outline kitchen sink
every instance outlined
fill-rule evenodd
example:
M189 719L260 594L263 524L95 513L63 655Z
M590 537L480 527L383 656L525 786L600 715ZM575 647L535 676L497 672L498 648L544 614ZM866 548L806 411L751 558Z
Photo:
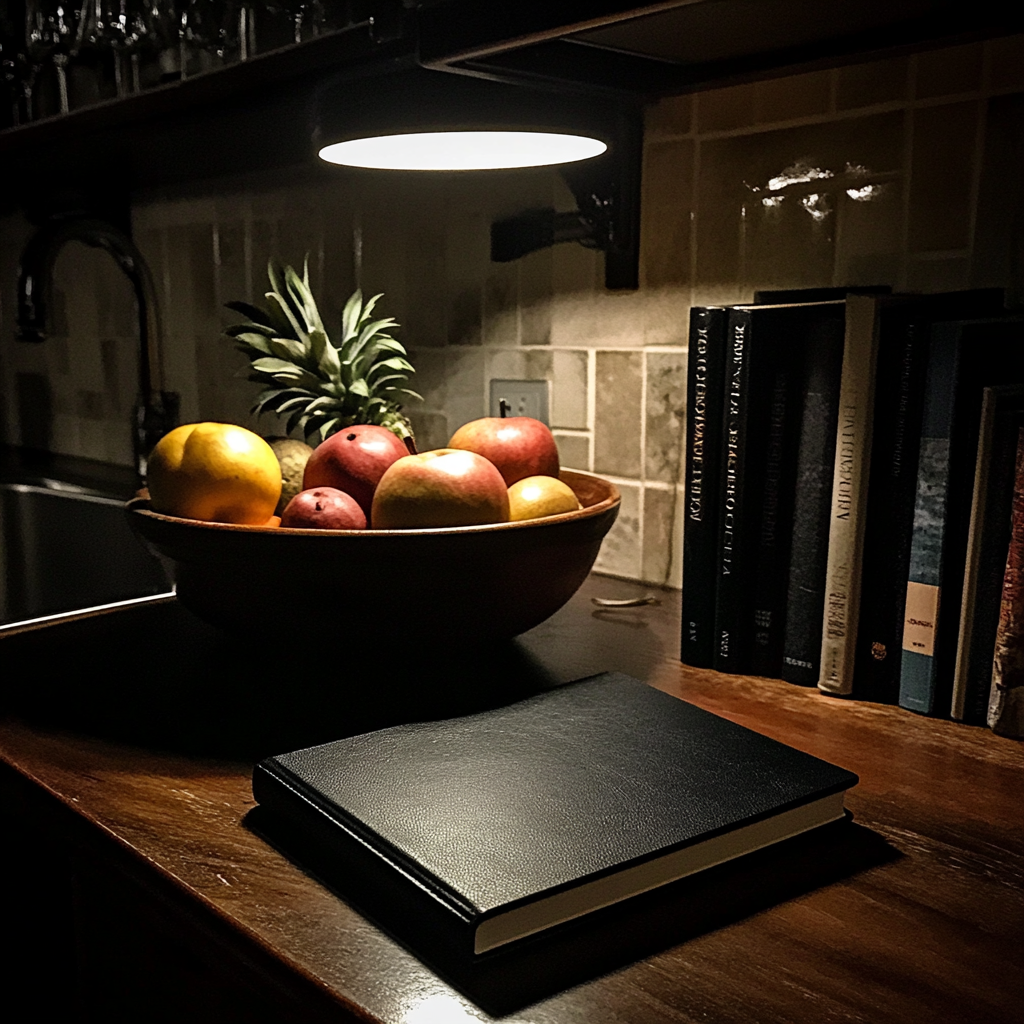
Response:
M0 483L0 627L40 617L170 592L173 586L159 561L138 541L126 521L122 501L57 481L43 480L37 483Z

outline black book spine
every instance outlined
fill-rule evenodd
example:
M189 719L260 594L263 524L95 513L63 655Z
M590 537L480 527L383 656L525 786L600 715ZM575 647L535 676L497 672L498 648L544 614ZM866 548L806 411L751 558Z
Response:
M337 880L349 899L384 928L396 936L418 935L437 956L471 957L476 923L473 913L441 889L435 880L419 877L414 867L380 847L380 840L329 813L303 783L270 759L255 765L252 787L271 841L282 844L290 855L294 855L329 884Z
M928 340L928 322L889 315L883 312L879 347L875 411L856 656L854 693L858 698L895 704L898 699L902 642L913 527Z
M729 310L725 361L722 442L722 477L715 613L714 668L727 673L751 672L754 646L758 562L771 447L773 405L778 404L780 440L786 433L785 415L792 371L787 354L793 349L794 332L791 309L781 307L737 307Z
M747 422L749 410L751 316L748 310L734 309L729 312L727 325L722 438L720 520L716 567L714 668L726 672L743 672L747 669L748 646L741 635L746 599L746 550L745 523L748 482L745 472L747 461Z
M780 675L782 663L789 560L793 521L799 414L798 400L800 396L798 381L789 364L776 366L771 386L771 397L763 492L760 504L760 522L754 573L754 596L751 628L752 638L751 670L753 674L774 677Z
M696 667L711 667L713 663L716 571L721 481L723 398L723 375L725 356L726 309L712 307L693 307L690 314L687 401L685 494L683 557L681 661Z
M783 679L806 686L815 686L819 678L833 476L844 341L844 318L837 316L823 321L804 351L803 404L799 434L790 565L788 574L784 642L781 673Z

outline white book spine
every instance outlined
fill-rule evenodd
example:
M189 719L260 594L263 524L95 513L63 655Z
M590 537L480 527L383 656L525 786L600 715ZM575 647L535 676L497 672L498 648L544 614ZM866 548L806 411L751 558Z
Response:
M826 589L820 666L819 689L839 695L852 693L859 610L860 588L871 447L875 371L877 362L878 304L873 297L852 295L847 298L845 336L833 481L826 577Z

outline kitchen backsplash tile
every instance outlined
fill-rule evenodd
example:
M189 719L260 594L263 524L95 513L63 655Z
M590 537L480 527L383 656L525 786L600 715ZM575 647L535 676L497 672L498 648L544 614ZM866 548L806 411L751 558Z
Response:
M594 453L594 472L618 477L639 478L641 463L641 424L635 412L643 408L643 357L641 352L598 351L596 358L595 388Z
M597 570L613 575L636 579L641 575L641 488L637 485L619 482L618 487L621 494L621 506L615 523L604 540L596 565Z
M641 578L650 583L680 587L682 580L682 526L684 498L681 487L664 489L647 486L644 490L643 535Z
M354 287L384 295L379 311L396 318L419 372L411 384L425 399L408 405L422 449L444 445L460 423L487 413L491 378L551 380L551 417L565 465L613 476L623 493L623 510L597 564L602 572L680 585L681 498L677 495L689 304L749 301L755 288L879 283L924 291L997 284L1024 299L1019 269L1024 263L1024 34L1012 37L664 99L647 108L641 239L641 289L635 293L605 291L601 254L575 244L562 244L504 265L488 261L491 222L533 208L573 209L574 198L556 172L546 170L446 177L301 170L140 197L133 208L134 238L152 267L162 316L164 386L181 393L183 419L231 419L278 433L272 417L254 424L249 413L257 388L244 379L245 360L220 333L234 318L222 305L233 298L262 303L270 256L298 264L309 254L310 277L328 327L337 331L342 307ZM4 439L130 464L129 419L137 388L135 322L131 289L106 255L72 243L58 259L50 339L36 347L13 341L17 260L31 229L21 214L0 217L0 428Z
M759 124L793 120L815 115L824 115L829 111L832 97L833 72L829 70L769 79L755 84L754 117Z
M558 449L561 465L566 468L581 470L585 472L590 471L591 467L590 453L591 449L591 440L590 436L578 434L568 434L557 430L553 431Z
M837 110L843 111L902 100L907 97L910 80L910 59L902 56L872 62L850 65L838 68L835 73L835 101Z
M915 97L920 98L946 96L971 92L979 89L981 85L985 47L980 42L920 53L916 58Z
M662 352L650 351L646 354L645 415L645 479L673 484L677 483L681 475L686 397L686 354L682 352Z
M910 187L908 248L911 253L939 250L966 250L970 243L972 181L975 166L977 126L984 110L981 101L972 101L921 108L914 110L912 140L913 154L910 171Z

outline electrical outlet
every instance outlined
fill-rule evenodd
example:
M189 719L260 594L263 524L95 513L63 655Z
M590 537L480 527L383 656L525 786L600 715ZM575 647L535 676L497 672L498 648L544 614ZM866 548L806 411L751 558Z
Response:
M546 380L515 380L494 379L490 380L490 416L500 416L500 403L503 398L509 406L508 416L529 416L549 425L549 404L550 382Z

